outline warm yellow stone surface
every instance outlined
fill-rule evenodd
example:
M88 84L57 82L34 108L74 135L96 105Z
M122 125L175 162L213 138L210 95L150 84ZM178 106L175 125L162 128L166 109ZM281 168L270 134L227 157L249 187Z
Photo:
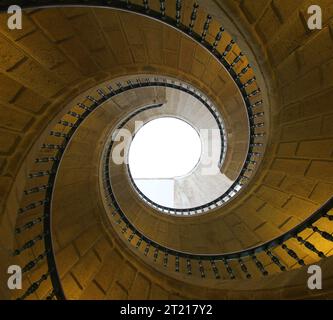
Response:
M224 79L217 75L215 62L202 53L199 46L191 46L189 41L162 25L123 13L93 9L74 8L38 10L24 15L25 28L21 31L7 31L5 15L0 15L0 193L0 261L11 262L8 258L12 249L27 240L18 236L14 243L14 229L17 209L22 205L21 196L34 157L28 153L55 115L74 97L86 89L108 78L134 72L165 72L186 78L186 73L206 88L205 92L220 101L228 94ZM325 0L317 0L325 9L323 30L309 32L306 28L306 9L310 2L306 0L245 0L241 1L217 0L211 2L222 4L223 10L230 11L231 20L237 17L245 38L254 39L253 47L269 90L267 94L270 100L266 102L271 121L268 151L257 179L237 201L228 207L223 223L213 228L218 212L207 218L207 234L201 229L208 243L221 234L221 246L232 251L269 239L298 223L333 194L332 123L333 116L331 107L333 84L332 2ZM55 230L55 245L64 288L68 298L173 298L177 296L184 298L240 298L269 297L259 290L268 287L272 298L314 297L304 290L304 269L257 284L241 294L233 289L243 286L238 284L220 290L204 289L171 280L146 266L131 253L123 249L121 242L114 246L96 223L99 208L77 196L87 189L82 175L85 168L80 168L79 174L74 172L63 177L63 195L70 198L59 207L59 230ZM116 274L112 280L105 281L105 268L112 268L111 255L117 255L123 276ZM24 286L38 278L46 269L43 264L25 279ZM23 263L40 253L42 246L29 251L19 258ZM311 235L311 239L328 254L333 249ZM46 285L34 298L44 298L50 288ZM304 249L302 256L312 262L312 254ZM168 233L173 226L161 224L160 229ZM5 265L1 264L1 287L4 281ZM289 265L286 255L281 251L278 255ZM1 288L0 295L8 298L7 289ZM329 269L331 258L322 263ZM331 279L327 279L327 286L332 289ZM178 245L182 245L182 238L177 238ZM69 219L65 224L60 215ZM193 235L199 230L193 227ZM332 297L332 293L325 293L327 297ZM69 160L67 169L73 165ZM88 131L81 136L94 133Z

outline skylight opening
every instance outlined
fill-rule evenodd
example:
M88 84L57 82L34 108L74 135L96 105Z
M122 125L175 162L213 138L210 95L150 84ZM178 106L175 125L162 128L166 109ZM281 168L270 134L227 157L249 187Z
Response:
M201 140L196 130L186 122L177 118L169 117L163 117L149 122L139 129L132 141L129 151L129 169L135 185L147 198L160 206L171 208L175 207L176 195L176 179L190 174L195 168L199 162L201 155Z
M139 129L132 141L129 152L129 167L133 179L171 179L189 174L196 166L200 160L201 152L201 141L199 135L195 129L186 122L177 118L169 117L165 117L152 120Z

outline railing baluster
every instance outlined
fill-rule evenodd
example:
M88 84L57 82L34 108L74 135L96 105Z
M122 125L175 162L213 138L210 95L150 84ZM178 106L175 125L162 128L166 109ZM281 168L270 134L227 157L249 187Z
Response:
M258 152L253 152L249 153L249 156L254 157L261 157L262 155L262 153Z
M117 85L119 91L124 92L124 90L123 85L119 82L115 84Z
M105 100L108 98L102 89L97 89L97 92L101 97L102 98Z
M55 137L64 138L69 138L70 136L66 133L54 131L50 131L50 135Z
M247 95L247 98L250 98L255 96L261 92L261 89L259 88L253 91Z
M186 265L187 273L188 275L192 275L192 271L191 260L189 259L186 260Z
M25 207L21 208L18 210L18 214L21 214L33 209L34 209L47 203L48 201L49 200L45 199L43 200L42 200L31 203Z
M230 65L229 66L229 70L230 70L239 62L240 62L243 55L243 54L241 51L234 59Z
M149 252L150 246L151 245L150 242L147 242L146 247L144 251L144 255L147 256Z
M175 271L178 272L179 272L179 257L177 254L175 257Z
M259 106L263 104L263 100L260 100L254 103L255 104L250 105L250 108L254 108Z
M163 266L166 267L167 267L168 261L168 254L167 250L165 250L163 262Z
M247 160L246 163L246 164L250 164L255 165L257 164L257 161L250 159L251 160Z
M76 128L76 125L73 123L67 121L61 120L57 123L62 125L63 125L63 126L72 128Z
M259 123L255 123L255 124L251 126L251 128L256 129L257 128L261 128L265 126L265 123L263 122Z
M224 257L222 260L226 269L228 273L230 278L233 279L235 279L235 276L233 271L228 262Z
M64 149L64 146L63 145L53 144L42 144L41 148L43 149L56 150L60 150Z
M265 250L266 254L271 258L272 262L276 264L280 269L281 271L285 271L286 269L286 268L275 255L274 256L270 250Z
M39 241L43 239L45 235L45 232L37 236L31 240L27 241L21 248L15 250L13 254L13 256L17 256L18 255L25 250L32 247Z
M157 261L159 249L157 248L155 248L154 253L154 262L156 262Z
M57 157L41 157L43 158L39 158L35 159L35 163L42 163L53 162L61 160Z
M214 260L210 260L210 261L212 268L212 269L214 273L214 275L216 279L220 279L220 276L219 271Z
M93 104L97 105L99 102L93 97L89 95L86 97L86 98L92 102L93 102Z
M82 109L86 111L91 111L91 108L87 106L83 103L78 103L77 105Z
M128 240L128 242L131 242L134 237L136 233L136 231L132 231L132 232L129 237Z
M296 260L299 265L304 266L305 264L303 259L300 259L296 253L296 252L289 248L288 247L286 244L283 244L281 247L287 252L289 256L290 256L294 259Z
M324 253L323 252L318 250L313 244L308 241L304 239L300 236L298 236L294 237L298 240L298 242L302 244L307 248L318 255L320 258L324 258L326 257Z
M142 242L142 237L140 237L136 244L135 248L138 249L140 246Z
M127 224L122 228L121 232L122 234L126 233L126 232L128 229L129 225Z
M47 170L45 171L41 171L30 173L28 176L29 179L41 177L48 176L54 173L53 171Z
M252 254L251 256L255 264L259 270L264 276L268 275L268 273L266 269L265 269L263 265L258 259L255 254Z
M235 43L235 42L232 38L231 40L225 49L225 50L222 54L222 58L225 58L227 55L232 49L232 48Z
M201 260L198 261L199 266L199 270L200 272L201 278L205 278L205 273L203 265Z
M250 70L251 66L249 63L246 67L245 67L237 74L236 79L239 79L244 75ZM250 79L252 82L253 77L252 79Z
M106 86L112 96L113 95L116 93L112 86L110 85L108 85Z
M193 9L191 15L189 29L189 34L193 34L192 33L195 23L197 16L197 12L199 5L199 4L195 2L193 5Z
M27 263L22 269L22 273L25 273L29 271L37 265L39 261L43 260L46 256L47 255L47 251L45 251L45 252L39 255L33 260Z
M144 8L146 12L149 12L150 8L149 10L149 5L148 0L143 0L143 2Z
M332 235L325 231L320 230L318 227L312 225L308 227L314 231L314 232L319 234L325 239L329 241L333 242L333 235Z
M241 268L241 269L245 275L247 279L251 278L251 274L249 273L246 265L240 257L238 260L238 261Z
M266 134L263 132L259 133L256 133L252 135L252 136L256 138L259 137L264 137Z
M258 113L254 113L251 117L251 119L255 119L261 117L262 117L266 114L263 112L256 112Z
M246 172L251 172L251 174L254 170L251 168L246 168Z
M182 4L181 0L176 0L176 23L177 27L179 27L181 19L181 12Z
M37 224L43 221L43 217L39 217L37 218L32 220L26 223L22 226L21 227L17 227L15 230L16 233L19 234L28 229L30 229Z
M81 115L77 113L72 111L68 111L67 114L77 119L80 119L81 117Z
M210 23L212 19L213 18L209 15L207 15L206 20L204 24L204 25L201 37L201 42L205 42L204 41L207 35L207 33L209 29Z
M46 300L54 300L55 296L56 298L56 294L55 290L53 290L47 295Z
M139 78L138 79L137 77L136 82L141 88L142 84L141 79Z
M244 89L251 85L252 84L256 81L256 77L254 75L254 77L250 79L245 83L243 84L241 88ZM238 79L240 76L238 76L239 74L237 75Z
M326 213L322 216L330 220L331 221L333 221L333 215L328 215L330 214Z
M251 143L250 146L253 147L261 147L265 144L261 143Z
M162 19L166 18L165 17L165 0L160 0L160 11Z
M127 83L128 87L133 89L133 87L134 89L133 84L131 80L127 80ZM135 113L134 112L134 114L135 114Z
M50 188L50 184L46 184L41 186L31 188L26 190L24 190L24 194L27 195L33 194L36 193L43 191L45 191L49 186Z
M223 32L225 31L223 27L220 27L219 31L216 36L213 44L213 51L215 51L219 43L222 38Z
M16 300L23 300L29 296L30 295L34 293L40 287L41 283L45 281L48 277L50 273L49 272L44 274L43 274L39 280L31 284L31 285L23 295Z

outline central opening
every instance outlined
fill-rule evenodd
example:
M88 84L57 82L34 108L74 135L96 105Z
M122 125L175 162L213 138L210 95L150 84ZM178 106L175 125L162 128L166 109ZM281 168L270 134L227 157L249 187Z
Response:
M148 198L152 201L160 205L173 208L175 201L175 183L176 179L184 176L190 174L199 162L201 154L201 140L196 130L186 122L177 118L169 117L163 117L149 122L140 128L136 134L131 144L129 151L129 169L134 182L138 189Z

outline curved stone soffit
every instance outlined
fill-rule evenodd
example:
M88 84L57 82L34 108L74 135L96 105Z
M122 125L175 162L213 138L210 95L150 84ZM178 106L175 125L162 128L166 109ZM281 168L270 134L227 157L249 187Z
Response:
M179 13L180 9L176 8L176 19L170 18L165 15L165 8L161 8L161 12L149 10L141 6L135 5L127 6L126 2L118 1L113 1L111 6L102 5L97 1L86 1L86 5L105 7L134 12L156 19L176 28L200 44L205 48L223 65L237 85L243 98L249 114L251 137L249 145L248 159L244 163L254 165L258 162L252 159L262 154L258 152L252 152L255 147L265 147L261 141L257 143L253 140L266 136L262 131L258 132L255 130L264 126L264 122L255 122L255 119L264 117L264 113L262 109L263 100L258 100L257 97L262 91L258 87L251 92L247 92L247 88L257 84L255 76L252 77L245 82L241 82L251 70L251 66L248 64L243 68L237 71L237 66L247 58L243 54L232 39L222 52L218 51L218 46L221 39L226 33L222 27L217 34L213 43L206 42L206 37L212 17L208 15L202 31L201 35L194 31L194 27L198 8L196 4L194 5L189 26L186 26L181 23ZM69 128L68 132L63 132L51 131L51 136L64 139L66 143L62 145L50 145L44 144L41 148L45 148L57 150L57 155L53 157L49 157L35 160L38 163L44 163L49 162L53 163L49 171L31 173L30 178L42 176L49 176L49 183L45 187L46 191L46 195L45 199L31 204L24 208L20 209L19 214L39 206L44 206L44 232L40 237L44 239L49 267L50 272L42 280L46 277L50 276L57 296L63 298L61 286L60 282L57 276L56 267L52 246L52 242L50 230L51 226L51 208L53 189L57 171L61 162L61 158L71 137L79 125L90 112L102 102L106 100L116 92L114 91L104 94L103 90L98 90L99 99L90 96L86 97L91 101L92 105L87 107L83 103L78 106L84 111L81 115L73 111L66 113L76 120L73 124L66 120L59 120L64 127ZM25 7L46 7L59 6L59 2L33 1L18 1L18 5ZM246 173L254 171L254 169L242 171L242 177L245 181L249 179ZM2 3L0 9L2 10L7 9L7 5ZM82 3L78 1L73 1L72 4L77 5ZM122 92L124 88L120 86L117 92ZM239 53L234 54L234 50Z

